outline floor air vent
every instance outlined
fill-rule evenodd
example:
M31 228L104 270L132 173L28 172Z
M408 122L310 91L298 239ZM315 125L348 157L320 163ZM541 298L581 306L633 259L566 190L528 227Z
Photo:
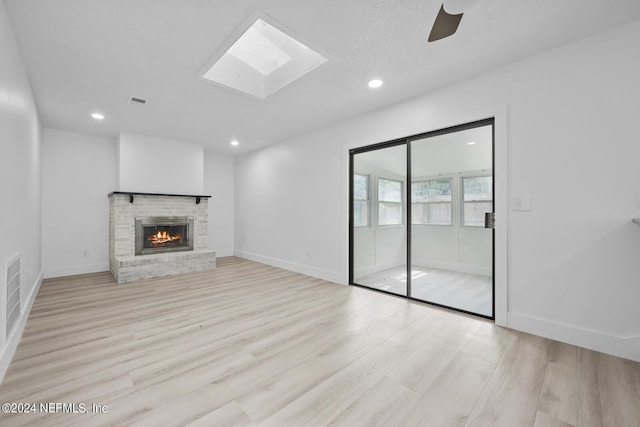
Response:
M3 332L7 341L9 339L20 317L20 306L21 302L20 291L20 255L16 255L4 263L3 271L4 275L3 279L6 286L3 292L3 299L6 303L4 313L4 328Z

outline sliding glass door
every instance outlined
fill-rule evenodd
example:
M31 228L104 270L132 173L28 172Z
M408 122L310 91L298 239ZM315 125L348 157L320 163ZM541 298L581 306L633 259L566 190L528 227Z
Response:
M353 281L361 285L399 295L407 296L407 237L406 204L407 180L406 168L407 164L406 144L386 146L352 155L352 209Z
M350 283L490 318L494 317L493 253L493 231L491 224L493 209L493 120L490 119L357 149L351 151L351 186Z
M412 288L411 297L441 305L493 318L493 230L485 227L485 214L493 212L492 125L488 125L410 140L411 150L411 222Z

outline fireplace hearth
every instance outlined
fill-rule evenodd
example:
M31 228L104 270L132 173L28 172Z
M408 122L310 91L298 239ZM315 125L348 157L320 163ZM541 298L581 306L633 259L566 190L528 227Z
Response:
M135 219L135 255L146 255L160 253L184 251L193 250L193 217L144 217Z
M118 192L109 193L109 238L110 270L118 283L128 282L211 269L216 267L215 251L208 248L209 237L208 228L208 200L212 196Z

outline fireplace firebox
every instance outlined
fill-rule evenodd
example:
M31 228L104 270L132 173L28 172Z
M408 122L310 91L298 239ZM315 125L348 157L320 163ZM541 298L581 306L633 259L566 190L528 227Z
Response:
M187 251L193 250L194 221L192 217L144 217L135 219L135 255L145 255L168 252Z

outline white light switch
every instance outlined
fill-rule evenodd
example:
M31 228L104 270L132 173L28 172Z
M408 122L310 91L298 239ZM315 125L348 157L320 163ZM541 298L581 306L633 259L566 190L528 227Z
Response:
M518 196L519 197L514 197L512 200L512 210L515 211L521 211L528 212L532 210L532 201L530 197Z

